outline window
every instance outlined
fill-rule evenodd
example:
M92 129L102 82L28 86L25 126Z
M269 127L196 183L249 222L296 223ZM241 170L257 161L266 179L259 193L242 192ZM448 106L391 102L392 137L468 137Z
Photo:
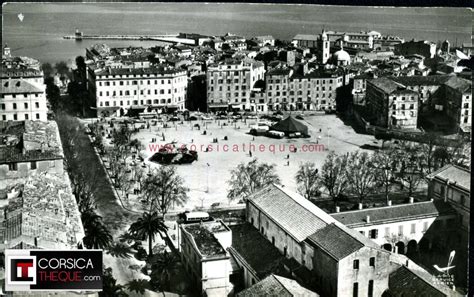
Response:
M25 114L25 120L28 120L29 119L29 115L27 114Z
M28 103L25 102L24 104L24 108L27 109L28 109Z
M37 162L35 161L33 161L29 164L31 165L30 168L32 170L38 169L37 168Z
M359 260L357 259L353 261L353 269L359 269Z
M368 289L368 297L373 297L373 290L374 282L373 280L369 280Z
M425 221L423 224L423 232L426 232L428 229L428 222Z
M5 110L5 104L1 104L1 109L4 110Z
M17 114L14 114L13 116L14 120L17 120L18 118Z
M35 102L35 108L39 108L39 102Z
M403 235L403 225L400 225L398 229L400 229L398 231L398 235L401 235L399 236Z
M411 234L415 234L416 232L416 225L417 224L413 223L412 222L410 232Z
M13 109L17 109L17 104L15 103L13 103Z
M373 239L377 239L378 237L378 230L376 229L372 229L371 231L370 229L369 235L370 233L370 238Z
M390 236L390 227L385 227L385 236Z
M464 195L461 195L460 198L460 204L464 206L465 204L465 200L466 200Z
M375 267L375 257L370 257L369 262L369 266L371 267Z
M353 297L358 297L358 282L355 282L353 285Z
M40 120L38 119L40 119L40 114L38 113L36 113L36 119Z
M18 170L17 163L9 163L9 171L16 171Z

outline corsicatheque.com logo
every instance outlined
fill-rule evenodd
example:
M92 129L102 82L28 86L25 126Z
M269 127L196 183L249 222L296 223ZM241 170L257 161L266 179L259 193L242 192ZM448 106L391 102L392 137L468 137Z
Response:
M7 281L12 285L32 285L36 284L36 256L9 256L7 263Z

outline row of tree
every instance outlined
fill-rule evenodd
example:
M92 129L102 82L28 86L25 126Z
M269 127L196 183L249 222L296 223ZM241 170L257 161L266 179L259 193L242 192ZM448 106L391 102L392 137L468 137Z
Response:
M388 204L389 196L395 184L405 189L410 197L424 181L426 175L450 163L459 164L463 162L464 155L462 141L457 145L451 146L443 145L433 141L423 144L401 141L383 150L379 150L372 154L360 151L338 155L334 152L330 152L320 170L313 161L301 164L295 177L299 192L308 199L313 199L320 196L322 188L332 198L336 205L344 195L356 196L361 203L367 196L376 192L382 192ZM280 184L280 180L275 170L275 165L260 163L255 159L246 164L240 163L237 168L231 171L231 178L228 183L230 187L228 194L229 200L243 199L263 187L271 183Z

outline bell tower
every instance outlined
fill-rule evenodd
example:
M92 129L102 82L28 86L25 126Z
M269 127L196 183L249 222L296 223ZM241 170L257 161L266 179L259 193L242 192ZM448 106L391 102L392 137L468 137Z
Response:
M329 58L330 54L330 44L325 29L323 29L323 30L318 41L318 46L320 54L320 60L322 64L326 64Z

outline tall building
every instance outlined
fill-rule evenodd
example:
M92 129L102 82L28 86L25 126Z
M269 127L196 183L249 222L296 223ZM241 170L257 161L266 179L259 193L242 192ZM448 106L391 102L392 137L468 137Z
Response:
M418 120L418 93L407 88L403 85L395 82L388 78L384 77L367 81L366 96L366 104L373 118L372 123L377 126L392 129L416 129Z
M240 110L251 109L250 95L253 90L260 90L263 84L265 71L263 62L257 61L250 59L245 59L241 60L230 60L224 61L214 64L208 66L207 73L207 101L209 110L227 110L229 107Z
M107 68L96 72L89 68L89 90L95 98L98 115L105 116L118 112L122 114L131 108L139 108L143 109L147 108L159 111L184 110L187 90L187 78L186 71L174 69L149 67L151 68L137 68L121 69Z
M320 57L319 60L320 60L322 64L326 64L330 56L330 43L327 35L324 29L323 31L319 37L318 40L318 48L320 53Z

